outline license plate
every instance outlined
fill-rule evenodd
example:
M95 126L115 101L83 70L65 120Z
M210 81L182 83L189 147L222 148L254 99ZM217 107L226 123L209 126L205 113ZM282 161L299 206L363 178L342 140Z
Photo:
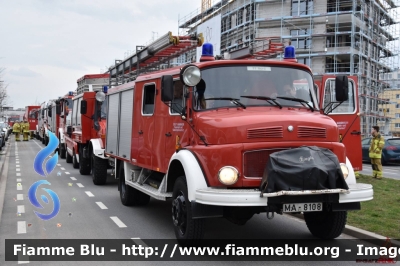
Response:
M321 203L294 203L290 204L283 204L283 212L309 212L322 211L323 209L323 204Z

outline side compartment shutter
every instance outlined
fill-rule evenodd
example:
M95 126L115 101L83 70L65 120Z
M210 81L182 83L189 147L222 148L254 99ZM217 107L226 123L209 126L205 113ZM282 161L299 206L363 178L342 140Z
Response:
M117 152L118 130L119 102L119 93L117 93L109 96L108 103L108 115L107 124L106 145L106 152L109 153L116 155L118 151Z
M132 89L122 92L121 96L120 117L120 122L119 127L120 137L118 153L118 156L131 160L131 145L132 133L133 101L133 89Z

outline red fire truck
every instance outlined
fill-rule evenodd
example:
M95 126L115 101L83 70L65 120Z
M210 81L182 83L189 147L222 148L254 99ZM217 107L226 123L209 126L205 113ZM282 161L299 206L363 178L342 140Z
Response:
M320 108L314 88L314 79L310 68L296 61L293 46L286 47L284 60L214 60L211 44L203 44L202 62L137 76L135 80L119 85L118 81L134 73L140 73L140 67L146 67L148 60L156 60L158 51L166 57L167 52L150 45L151 55L140 61L146 48L110 69L110 85L114 78L116 86L108 91L107 132L105 154L111 160L118 178L121 202L125 205L147 205L150 197L160 200L172 199L172 219L177 239L183 245L191 244L194 239L201 238L204 232L204 218L223 217L237 224L243 224L255 214L266 212L268 217L287 212L304 213L306 223L311 233L319 238L337 238L342 232L346 223L347 211L360 209L360 202L371 200L373 196L372 185L356 183L354 172L346 157L345 147L339 140L339 130L335 121L326 115L332 108L348 100L348 77L336 76L330 91L334 97L323 97L325 109ZM307 175L299 170L315 160L314 156L295 156L301 146L333 154L335 165L326 170L333 173L332 184L340 181L340 185L319 186L324 174L317 174L311 168ZM285 88L297 80L307 81L309 90L302 96L294 97L286 95ZM295 184L298 177L304 181L300 187ZM274 161L281 154L288 160ZM281 180L276 178L277 173L283 173ZM284 179L285 175L292 175L293 179ZM138 58L137 66L130 64ZM324 167L329 164L321 164L314 167ZM271 161L282 167L277 169ZM167 46L170 52L173 47Z
M71 119L71 125L66 127L65 142L65 147L66 161L73 164L73 168L79 168L80 173L84 175L90 174L92 170L92 165L95 166L98 160L105 158L103 152L98 153L97 149L104 147L105 138L106 110L105 94L109 80L109 74L93 74L84 76L77 81L78 85L76 95L72 99L72 106ZM107 166L105 166L105 175L99 176L94 176L93 183L105 183L107 176Z
M59 145L58 152L61 158L66 158L66 146L65 141L66 127L71 125L71 113L73 104L72 99L75 95L73 91L72 91L55 101L55 104L51 107L53 108L52 113L56 114L56 118L57 122L56 123L54 132L59 140Z
M36 133L37 123L38 125L39 112L40 106L26 106L25 111L25 113L23 119L27 119L29 123L29 127L30 133L31 138L33 138Z
M8 122L11 127L12 127L15 122L15 121L19 121L21 120L21 116L19 115L10 115L8 118Z

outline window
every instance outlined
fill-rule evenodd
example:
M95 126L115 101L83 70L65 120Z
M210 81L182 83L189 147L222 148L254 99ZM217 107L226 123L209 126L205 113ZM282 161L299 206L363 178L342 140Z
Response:
M366 139L362 140L362 145L364 146L365 145L369 145L370 141L370 139Z
M151 115L154 113L155 97L155 93L156 89L155 84L147 84L149 85L145 85L143 91L143 102L142 107L143 105L142 114L145 115Z
M400 123L395 123L395 128L400 128Z
M291 43L295 48L302 49L306 49L311 47L311 43L312 43L311 39L303 35L307 35L310 31L309 29L297 29L295 30L291 30L290 33L292 37L298 36L302 36L298 38L293 38L291 39Z
M400 118L400 113L396 113L395 116L395 118Z
M73 113L72 122L72 126L76 126L77 125L76 120L76 114L78 110L78 100L74 100L73 105L73 111L72 115Z
M173 99L171 103L170 110L170 114L178 114L182 109L184 105L183 88L183 83L179 80L175 80L174 83L174 95Z
M400 104L396 104L396 109L400 109Z
M354 113L355 111L355 100L354 87L353 83L349 79L348 94L348 100L344 102L342 102L339 106L339 103L334 103L331 108L326 111L333 109L332 114L339 113ZM332 102L336 102L335 89L335 79L329 79L326 81L325 88L324 103L324 108L328 106L328 104Z
M76 110L76 122L78 126L81 126L82 125L81 120L81 115L80 111L81 109L81 105L82 97L78 99L78 102Z
M400 99L400 94L396 94L396 99ZM400 88L400 84L397 84L397 88Z
M297 16L311 14L313 11L313 0L292 0L292 16Z

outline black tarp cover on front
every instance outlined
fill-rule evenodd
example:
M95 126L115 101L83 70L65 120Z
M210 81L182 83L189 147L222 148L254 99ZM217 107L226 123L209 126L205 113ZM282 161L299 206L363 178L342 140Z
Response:
M325 189L348 189L337 157L333 152L328 149L314 146L304 146L302 147L276 152L271 154L265 168L260 188L261 192L260 197L264 193L270 193L282 191L322 190Z

